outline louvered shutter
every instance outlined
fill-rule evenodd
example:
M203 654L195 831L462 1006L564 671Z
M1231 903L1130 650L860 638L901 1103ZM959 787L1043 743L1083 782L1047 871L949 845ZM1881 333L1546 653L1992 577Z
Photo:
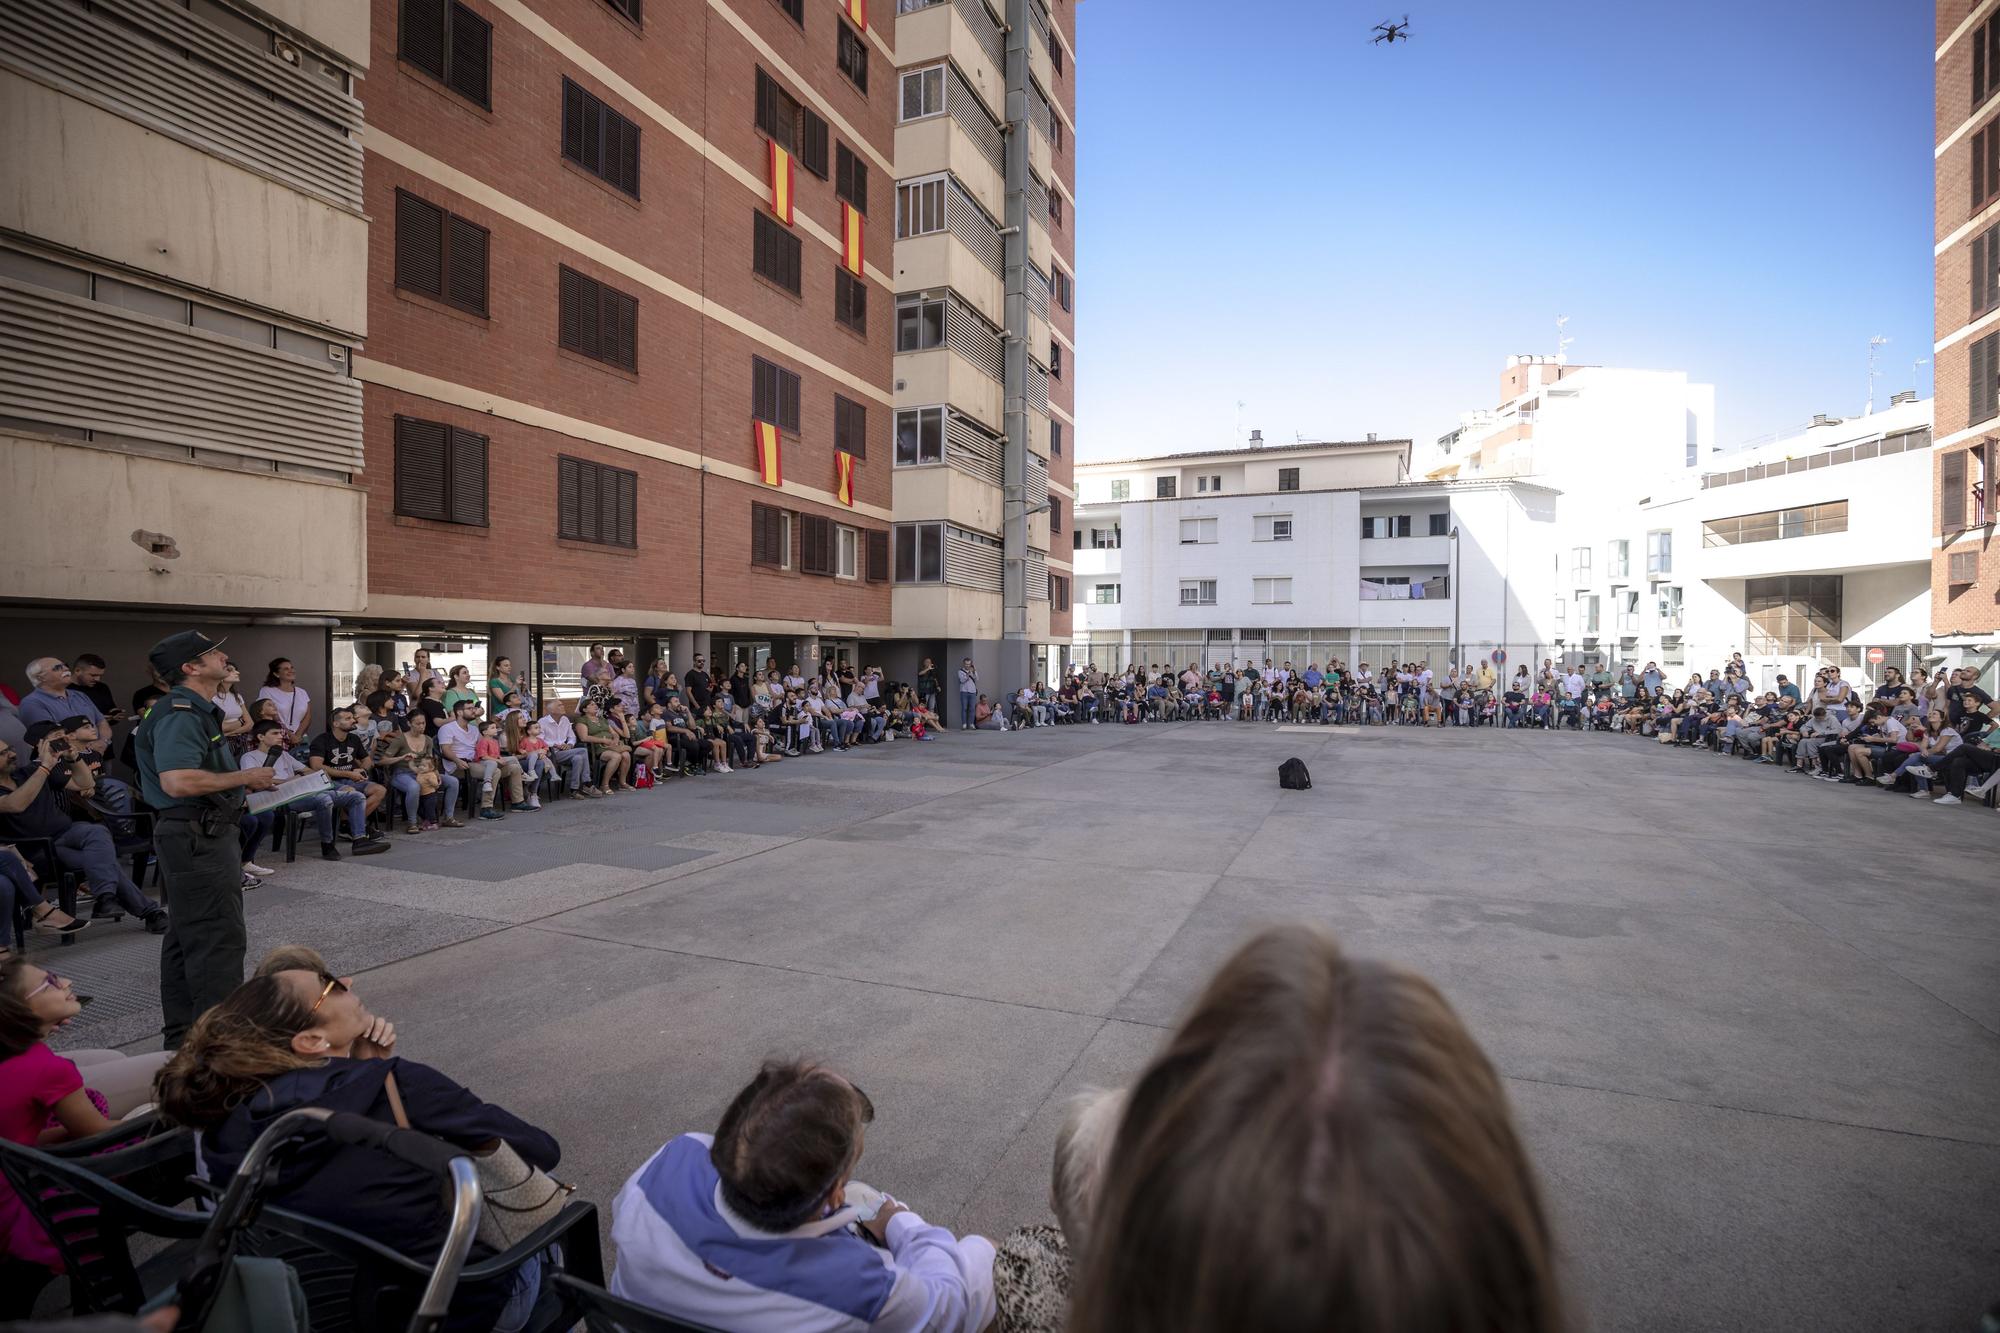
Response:
M616 159L616 172L612 179L619 187L636 198L640 192L640 128L635 122L618 115L615 120L618 130L618 149Z
M484 527L487 520L487 437L455 427L451 432L450 522Z
M399 417L395 421L395 509L399 514L441 521L447 520L446 479L449 428L441 423Z
M568 268L559 268L559 344L567 350L582 352L585 345L584 325L586 300L585 279Z
M1989 261L1988 252L1989 238L1994 233L1990 231L1974 238L1971 250L1971 287L1972 291L1971 314L1975 318L1987 310L1991 297L1992 282L1988 269Z
M760 358L753 357L753 378L752 411L754 419L775 423L775 367Z
M1975 109L1983 103L1986 97L1988 68L1987 57L1987 29L1983 24L1981 29L1975 33L1972 44L1972 105Z
M829 170L830 136L827 122L808 108L801 107L799 112L803 130L799 147L799 162L806 169L822 179L827 178Z
M800 431L800 376L789 372L777 371L780 396L778 418L778 423L782 429L795 434Z
M1990 335L1975 342L1970 348L1968 361L1969 405L1968 425L1976 425L1993 417L2000 408L2000 403L1996 403L1996 378L2000 376L2000 365L1996 365L1996 352L2000 352L2000 335Z
M558 456L558 536L565 539L576 539L579 530L581 464L576 459Z
M484 107L490 107L490 57L491 25L463 4L453 3L451 7L450 36L450 88Z
M577 540L599 541L600 504L599 495L599 471L595 466L580 462L578 466L579 478Z
M412 65L443 83L446 76L446 36L448 0L402 0L399 28L399 55Z
M885 530L869 529L866 533L866 579L870 582L883 582L889 579L889 533Z
M432 296L441 296L443 283L442 228L446 216L442 210L399 189L396 200L395 281L398 288Z
M1940 462L1939 530L1941 535L1950 535L1963 530L1965 526L1965 500L1967 451L1956 451L1943 455Z
M601 337L605 360L627 370L636 372L636 321L637 301L631 297L607 287L600 287Z
M584 101L586 96L578 85L566 78L563 82L562 138L562 153L567 158L582 164L584 158Z
M1972 205L1975 210L1983 203L1986 193L1986 142L1988 131L1982 130L1973 135L1972 145L1971 180Z
M755 89L755 126L776 141L775 86L769 75L760 67L756 70Z
M487 314L488 266L488 235L484 228L456 216L448 216L446 224L449 239L445 299L456 306L481 315Z
M628 547L636 547L636 491L637 473L621 469L618 473L619 487L618 520L616 536L618 544Z

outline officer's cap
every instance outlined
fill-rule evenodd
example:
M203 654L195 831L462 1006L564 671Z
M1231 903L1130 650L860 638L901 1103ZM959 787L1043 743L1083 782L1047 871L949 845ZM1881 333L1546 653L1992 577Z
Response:
M149 660L156 673L165 678L170 678L185 664L221 646L223 639L212 639L198 631L189 630L169 636L156 643L149 652Z

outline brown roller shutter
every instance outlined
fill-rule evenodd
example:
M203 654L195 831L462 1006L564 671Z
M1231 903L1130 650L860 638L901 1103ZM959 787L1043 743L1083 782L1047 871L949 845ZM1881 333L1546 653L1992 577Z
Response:
M446 76L446 39L448 0L402 0L399 19L399 57L442 83Z
M883 582L888 580L890 571L889 533L885 530L870 529L866 531L866 579L870 582Z
M580 524L580 479L581 465L577 459L558 456L558 536L567 539L576 539Z
M399 189L396 196L395 281L398 288L435 297L443 295L443 210Z
M801 107L800 112L803 130L798 150L799 164L816 176L826 180L829 172L830 138L827 122L809 109Z
M802 514L798 517L799 539L799 567L802 573L828 575L833 572L832 525L830 520L822 516Z
M450 70L447 82L452 89L483 107L490 107L490 63L491 25L463 4L453 3L451 7L450 34Z
M1941 535L1950 535L1963 530L1965 526L1965 496L1968 452L1961 450L1945 454L1940 458L1939 531Z
M448 238L445 299L451 304L482 316L487 314L488 268L488 234L484 228L454 215L445 219Z
M398 514L439 521L449 521L447 497L447 467L449 428L442 423L399 417L395 418L395 509Z
M451 434L450 522L485 527L487 520L487 437L454 427Z
M562 87L562 153L567 158L582 164L584 157L584 103L586 95L578 85L565 78Z

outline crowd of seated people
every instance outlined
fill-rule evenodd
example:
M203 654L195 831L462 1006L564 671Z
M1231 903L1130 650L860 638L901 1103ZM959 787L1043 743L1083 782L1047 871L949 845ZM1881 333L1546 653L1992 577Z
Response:
M1504 694L1492 663L1482 661L1436 672L1425 662L1392 663L1377 670L1365 661L1350 669L1341 659L1309 663L1302 669L1267 659L1261 664L1174 668L1170 665L1131 666L1112 674L1093 665L1073 667L1060 687L1044 693L1028 687L1012 700L1006 721L1009 726L1102 722L1249 721L1323 725L1556 726L1563 717L1552 696L1528 691L1525 670Z
M674 1135L656 1150L632 1144L635 1166L610 1203L613 1295L696 1326L742 1333L1062 1333L1224 1333L1229 1330L1484 1328L1556 1333L1568 1323L1549 1218L1500 1079L1453 1009L1431 983L1394 965L1351 958L1322 927L1269 927L1227 960L1128 1088L1081 1093L1070 1102L1052 1147L1049 1223L1024 1226L998 1240L954 1232L861 1178L877 1107L847 1072L815 1059L765 1060L712 1127ZM68 982L20 960L0 966L0 1132L17 1143L44 1145L109 1128L146 1095L169 1124L196 1129L196 1167L213 1188L226 1187L260 1133L292 1108L317 1107L412 1127L480 1156L510 1151L526 1171L559 1171L563 1150L554 1133L474 1094L450 1074L404 1054L395 1028L312 949L288 945L265 957L254 976L198 1020L178 1052L128 1068L54 1054L46 1040L80 1005ZM450 1217L434 1176L384 1152L312 1138L282 1166L268 1201L359 1233L423 1263L438 1255ZM526 1255L502 1277L458 1287L446 1328L513 1330L555 1318L561 1250ZM18 1276L61 1268L34 1215L0 1186L0 1225ZM15 1281L2 1311L41 1284Z

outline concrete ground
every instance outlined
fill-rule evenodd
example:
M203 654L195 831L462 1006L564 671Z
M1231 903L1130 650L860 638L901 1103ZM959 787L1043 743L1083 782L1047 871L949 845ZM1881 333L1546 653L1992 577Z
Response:
M370 860L289 865L250 899L254 951L283 940L317 944L400 1029L402 1053L435 1064L562 1139L565 1175L601 1205L666 1136L707 1128L766 1054L811 1053L850 1072L879 1108L860 1175L953 1227L995 1233L1046 1217L1047 1164L1063 1099L1134 1075L1207 975L1262 923L1303 918L1330 924L1355 953L1398 959L1437 980L1503 1072L1552 1202L1574 1298L1595 1328L1967 1329L2000 1289L2000 816L1795 779L1762 767L1615 736L1188 724L966 735L820 757L408 840ZM66 1044L150 1046L153 943L129 925L49 956L102 996ZM1296 753L1313 768L1313 791L1281 792L1275 766Z

